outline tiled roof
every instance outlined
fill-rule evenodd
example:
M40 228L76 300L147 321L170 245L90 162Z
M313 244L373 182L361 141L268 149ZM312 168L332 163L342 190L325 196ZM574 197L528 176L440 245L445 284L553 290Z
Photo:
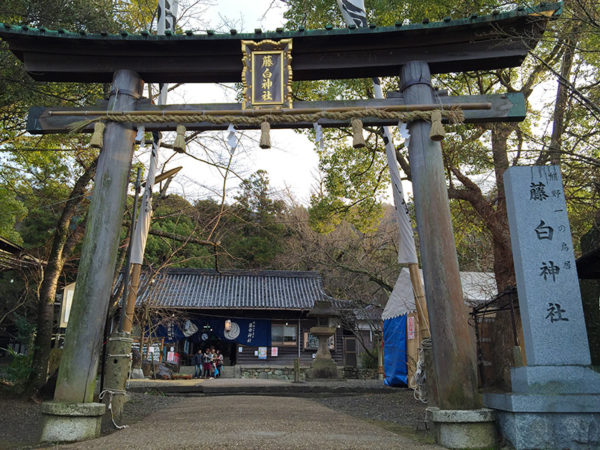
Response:
M7 270L12 270L22 268L27 268L38 267L46 262L41 261L26 253L22 247L4 238L0 237L0 271Z
M283 309L308 310L312 308L316 300L328 299L338 303L324 292L320 275L315 272L272 271L252 271L232 270L217 272L211 269L168 269L158 275L150 286L137 300L138 305L147 300L152 306L163 307L202 309Z
M377 305L373 304L369 304L361 308L357 308L353 310L356 320L365 321L380 321L382 317L383 308Z

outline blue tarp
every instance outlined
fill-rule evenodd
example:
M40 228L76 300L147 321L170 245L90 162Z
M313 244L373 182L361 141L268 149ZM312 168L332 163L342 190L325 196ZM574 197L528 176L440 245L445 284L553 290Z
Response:
M385 384L389 386L407 386L407 358L406 331L407 315L384 320L383 325L384 347L384 356Z
M234 342L249 346L271 346L271 321L258 319L232 319L232 327L230 331L226 333L224 329L226 318L198 318L189 321L198 329L194 334L188 334L187 339L197 343L201 343L207 340L211 334L226 342ZM153 334L155 337L164 337L166 343L172 343L187 338L182 327L177 322L172 322L168 324L159 326Z

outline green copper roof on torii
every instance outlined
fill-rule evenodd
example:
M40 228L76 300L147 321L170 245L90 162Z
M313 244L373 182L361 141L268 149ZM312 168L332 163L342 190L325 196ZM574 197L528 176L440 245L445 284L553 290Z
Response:
M404 25L398 22L395 26L335 29L329 26L320 30L278 30L271 32L239 33L233 30L228 34L218 34L209 30L204 34L185 33L159 36L148 33L132 34L124 31L119 34L90 34L6 24L0 24L0 37L7 42L11 51L25 63L25 67L34 79L45 81L76 81L99 82L110 81L115 70L122 69L136 70L147 82L190 82L239 81L241 72L241 40L255 40L293 38L293 60L294 80L367 77L377 75L395 75L402 64L412 59L426 60L434 73L496 68L519 65L527 53L537 42L543 33L547 20L557 17L562 11L562 3L542 4L535 7L520 7L511 11L482 16L473 15L464 18ZM158 60L163 61L162 67L156 67Z

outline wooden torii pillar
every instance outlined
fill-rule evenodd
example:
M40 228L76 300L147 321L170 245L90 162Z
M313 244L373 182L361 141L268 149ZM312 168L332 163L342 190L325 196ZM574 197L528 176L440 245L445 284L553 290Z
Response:
M423 274L433 347L433 356L436 376L438 400L441 409L473 409L479 406L475 397L477 388L476 365L463 299L455 242L453 232L440 143L430 139L429 134L432 125L424 121L415 121L408 124L410 135L409 154ZM430 104L434 102L431 86L431 76L427 63L414 61L403 66L401 74L401 84L407 104Z
M74 441L96 437L105 408L103 403L93 403L101 344L117 255L118 245L124 209L136 130L129 124L108 123L104 135L104 143L99 158L83 244L72 308L59 370L54 402L43 404L42 409L45 414L45 422L42 434L42 441L52 442L61 441ZM110 110L115 111L131 109L142 95L143 83L138 74L129 70L120 70L115 73L108 105ZM74 418L69 426L65 426L65 417Z

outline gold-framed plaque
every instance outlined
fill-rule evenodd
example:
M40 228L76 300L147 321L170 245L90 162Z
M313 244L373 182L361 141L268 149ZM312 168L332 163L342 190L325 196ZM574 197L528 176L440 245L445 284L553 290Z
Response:
M278 41L266 40L257 42L246 40L241 41L243 55L242 60L243 64L242 79L244 95L242 105L242 109L253 108L257 109L274 108L292 108L291 91L292 74L291 61L292 39L283 39Z

